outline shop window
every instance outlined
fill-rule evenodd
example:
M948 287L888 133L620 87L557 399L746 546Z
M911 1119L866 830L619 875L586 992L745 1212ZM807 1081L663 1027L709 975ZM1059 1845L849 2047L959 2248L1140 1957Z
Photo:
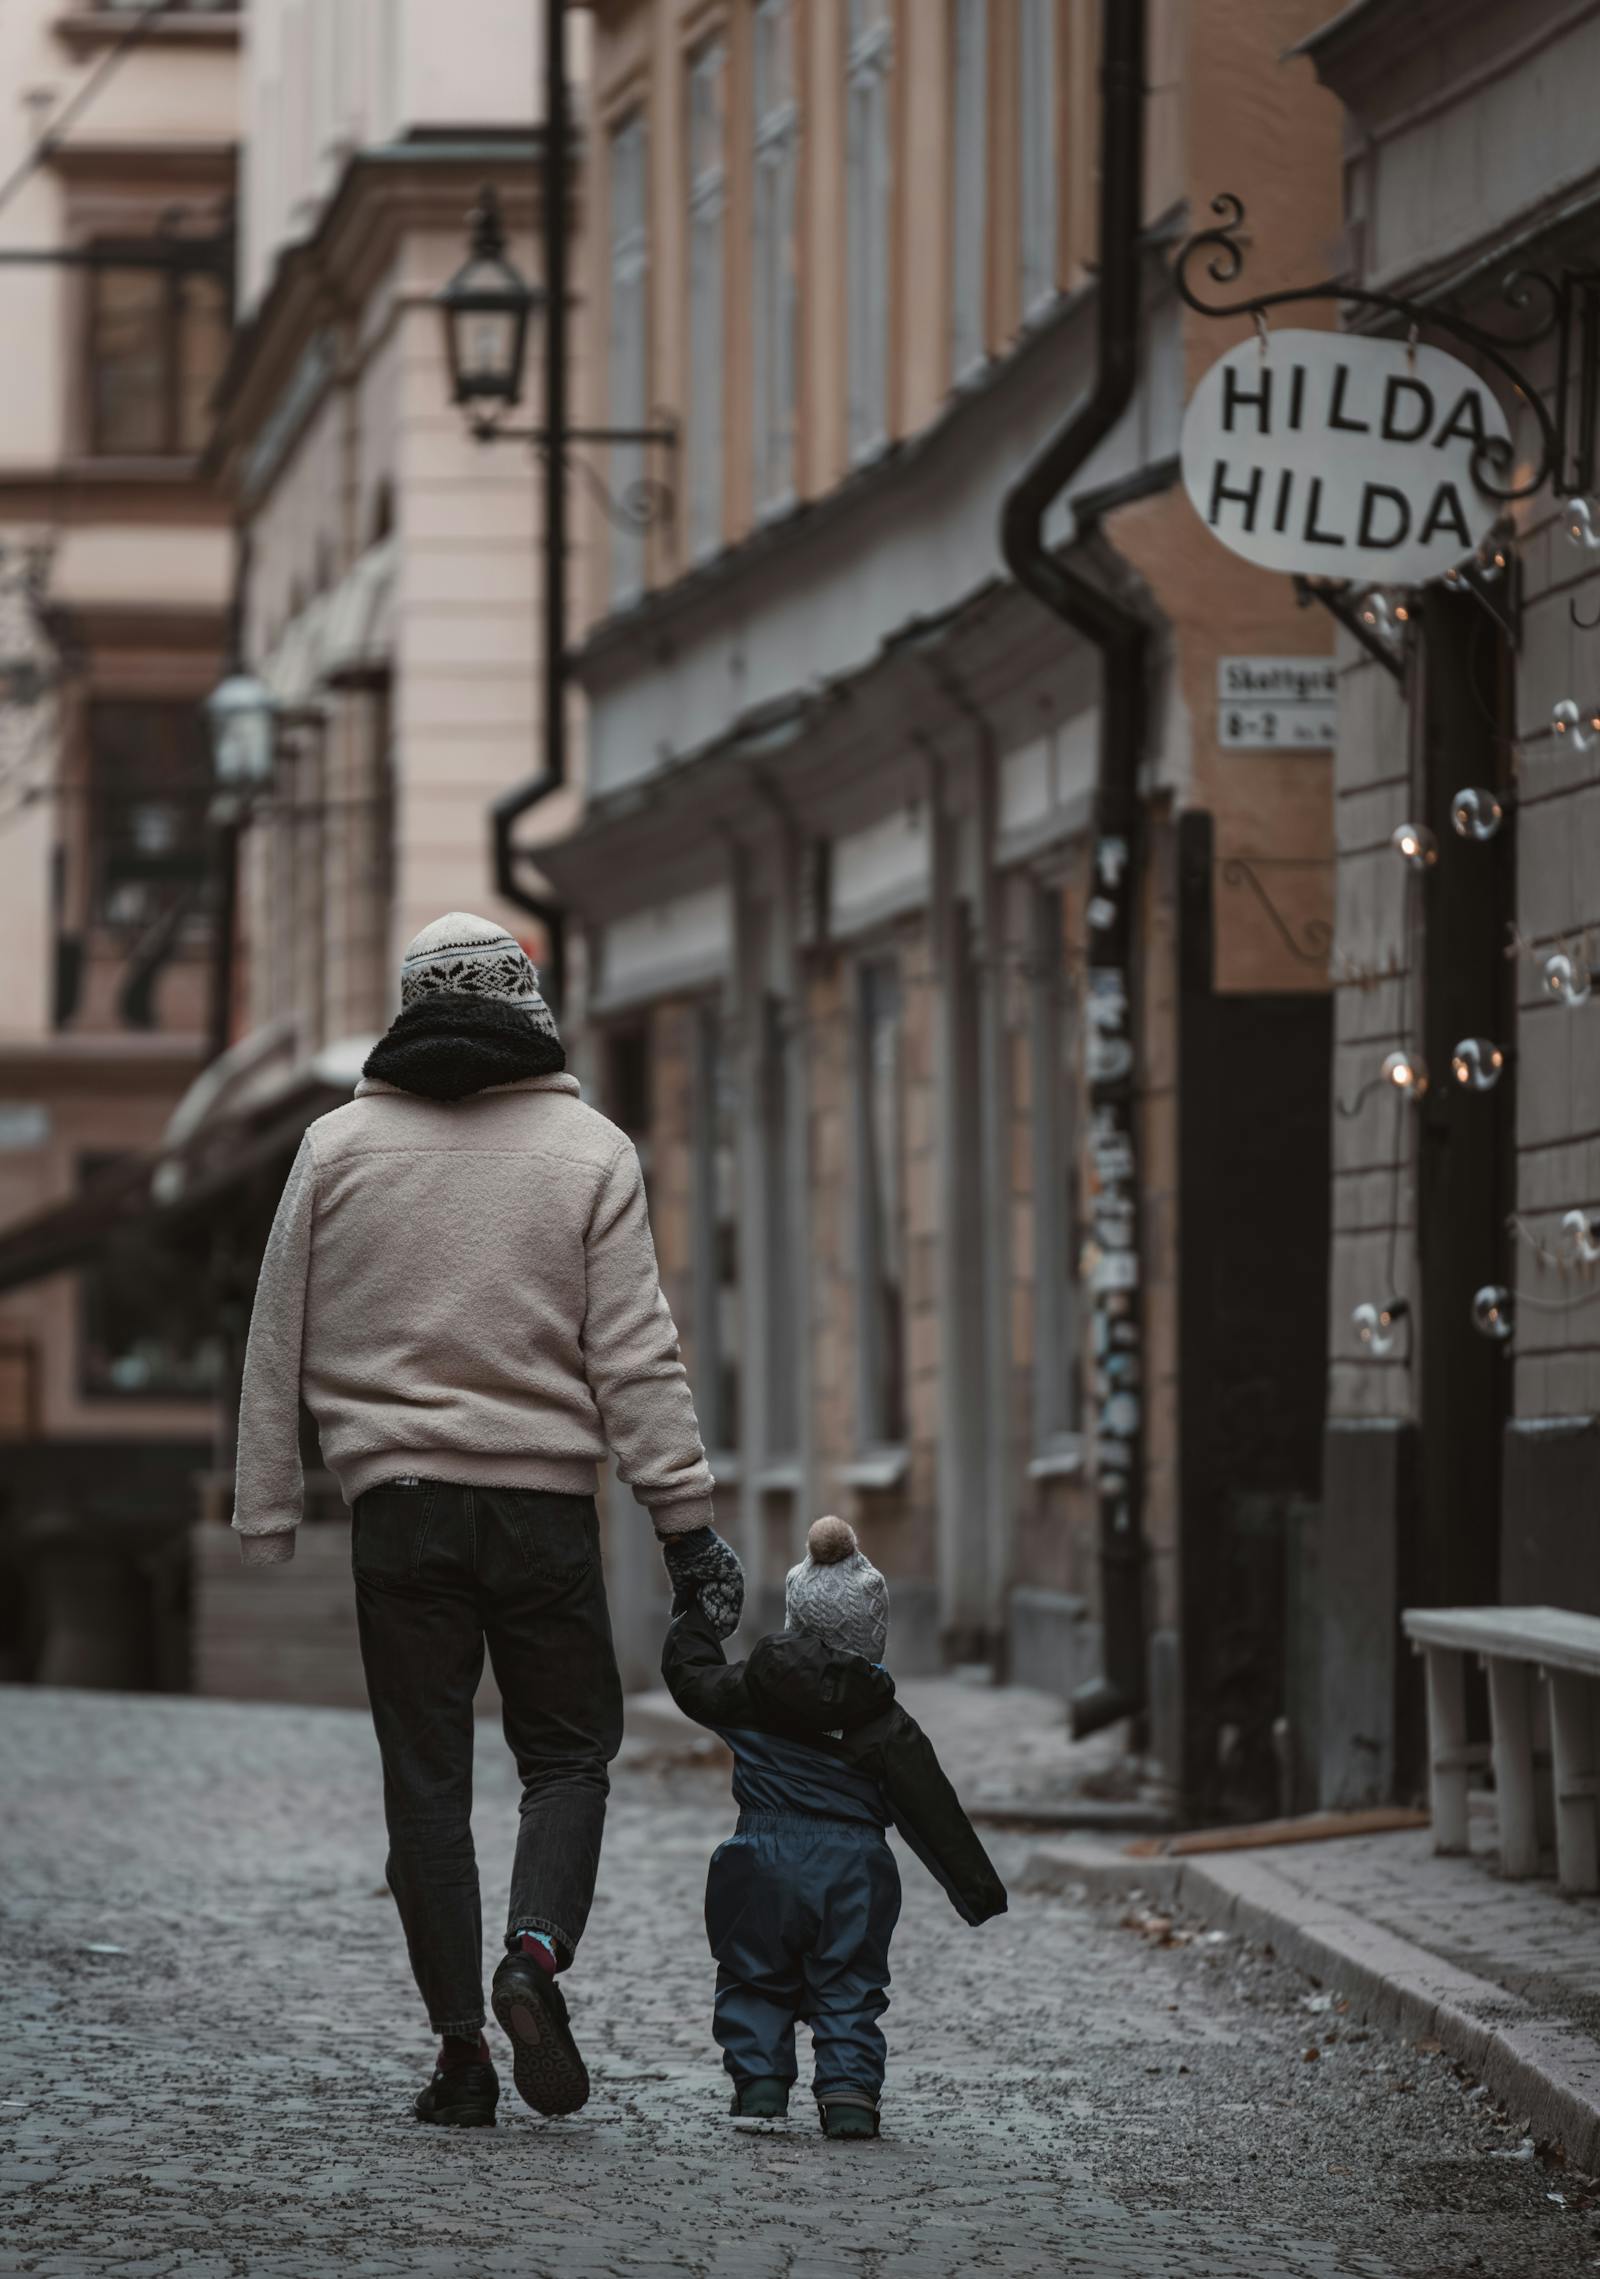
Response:
M212 397L228 353L229 315L227 281L212 268L174 260L171 246L162 249L163 267L107 265L88 269L89 318L88 337L89 449L97 456L188 456L200 452L210 433Z
M988 73L988 0L953 0L951 22L952 111L951 314L951 377L956 383L970 376L984 361L986 350L986 254L989 217L987 131Z
M648 424L649 392L648 323L649 243L647 220L647 137L644 116L635 112L613 131L609 148L610 246L609 411L613 427L640 430ZM613 529L611 536L611 599L619 607L635 599L643 591L646 564L644 532ZM626 497L645 477L645 445L623 444L611 446L611 488L617 497Z
M1057 888L1039 886L1033 896L1030 969L1033 1130L1032 1136L1035 1315L1035 1443L1044 1456L1072 1441L1081 1428L1082 1378L1077 1274L1080 1210L1076 1106L1075 1008L1066 966L1064 897Z
M1057 0L1019 0L1018 95L1021 229L1020 234L1022 312L1033 317L1049 304L1056 294L1058 203L1057 164Z
M890 130L890 78L892 58L891 0L850 0L847 78L846 216L849 436L852 455L859 458L882 445L887 432L891 143Z
M182 902L197 902L206 882L208 866L207 814L212 791L210 756L204 722L195 702L97 700L88 705L88 851L93 915L100 924L142 931Z
M714 1452L733 1452L740 1446L742 1375L739 1271L738 1164L739 1104L737 1070L728 1043L721 1007L710 1003L700 1009L697 1030L695 1106L695 1218L694 1222L695 1388L704 1439Z
M632 1140L643 1164L647 1182L650 1173L653 1096L649 1026L642 1023L611 1028L604 1032L602 1051L602 1104L604 1111Z
M715 551L722 537L726 167L725 125L726 43L718 38L701 47L690 61L688 76L688 181L690 390L688 428L688 538L692 556L698 560Z
M215 1305L204 1276L195 1271L194 1260L168 1248L136 1226L115 1235L80 1278L81 1384L84 1397L205 1400L219 1392L223 1378L223 1350ZM79 1159L79 1185L90 1185L128 1159L118 1154L91 1154Z
M903 1046L902 990L898 967L891 958L866 961L858 968L857 1270L862 1439L863 1447L900 1447L906 1439Z
M792 0L759 0L754 19L754 152L752 277L753 371L752 417L755 501L758 511L771 511L788 503L794 493L797 320L796 212L799 118L795 92Z

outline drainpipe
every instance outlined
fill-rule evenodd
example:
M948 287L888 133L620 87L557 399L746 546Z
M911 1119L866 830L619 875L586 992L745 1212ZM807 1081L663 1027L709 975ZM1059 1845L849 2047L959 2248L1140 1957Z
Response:
M1096 379L1088 398L1007 494L1001 517L1001 550L1017 581L1102 654L1102 677L1089 927L1086 1071L1096 1192L1094 1235L1100 1258L1093 1277L1093 1379L1097 1398L1096 1474L1103 1639L1102 1675L1073 1692L1072 1731L1079 1737L1144 1711L1147 1695L1142 1517L1147 1374L1143 1349L1138 1162L1134 1088L1138 1057L1137 998L1132 979L1141 814L1138 787L1146 639L1135 614L1046 549L1042 528L1048 511L1132 401L1138 376L1142 287L1141 241L1146 0L1101 0L1101 166Z
M559 443L567 428L568 233L567 222L570 151L570 113L564 56L565 0L545 0L545 135L542 165L542 234L546 335L544 429L546 434L544 519L542 539L543 769L497 799L490 808L493 879L499 896L540 920L549 941L543 991L559 1017L565 990L566 914L555 898L530 891L521 881L513 832L518 820L564 786L567 780L566 721L566 527L565 454Z

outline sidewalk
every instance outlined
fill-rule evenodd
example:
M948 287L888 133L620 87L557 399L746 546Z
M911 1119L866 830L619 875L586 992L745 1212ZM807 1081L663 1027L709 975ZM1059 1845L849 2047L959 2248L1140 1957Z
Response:
M1527 2125L1530 2137L1559 2142L1576 2168L1600 2172L1600 1902L1565 1898L1549 1880L1502 1882L1484 1845L1488 1824L1475 1821L1473 1858L1437 1858L1427 1829L1229 1852L1134 1858L1124 1846L1083 1838L1041 1844L1031 1853L1025 1879L1029 1889L1107 1895L1138 1892L1155 1905L1267 1944L1282 1959L1349 2001L1362 2018L1441 2047Z

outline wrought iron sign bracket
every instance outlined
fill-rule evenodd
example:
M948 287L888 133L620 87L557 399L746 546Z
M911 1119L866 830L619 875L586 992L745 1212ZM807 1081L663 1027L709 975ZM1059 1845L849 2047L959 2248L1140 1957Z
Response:
M1237 195L1225 191L1211 201L1217 224L1192 236L1179 251L1174 270L1175 287L1185 304L1208 318L1250 317L1263 327L1271 309L1321 303L1374 311L1400 321L1413 331L1439 330L1484 361L1528 408L1538 428L1539 452L1532 470L1517 480L1511 445L1500 437L1484 436L1474 455L1474 476L1485 495L1506 502L1533 497L1548 484L1560 496L1591 493L1596 479L1596 421L1600 410L1600 270L1516 268L1501 282L1501 300L1515 320L1510 330L1494 333L1443 304L1419 302L1330 279L1307 287L1289 288L1227 301L1209 297L1194 282L1200 269L1215 287L1233 284L1243 272L1247 240L1245 209ZM1548 402L1515 358L1553 341L1555 356L1553 400Z
M1401 682L1406 677L1403 647L1391 643L1362 621L1359 608L1360 588L1350 582L1295 576L1293 583L1297 599L1302 607L1318 604L1327 610L1375 660Z
M638 534L660 525L670 525L676 512L676 494L669 481L651 476L641 476L616 495L588 459L571 450L573 445L601 448L659 448L675 456L682 442L679 422L670 412L656 411L653 424L635 428L566 428L561 439L560 456L563 467L582 476L601 510L619 531ZM521 442L546 455L551 449L551 432L545 427L512 427L483 416L473 422L470 432L477 443Z

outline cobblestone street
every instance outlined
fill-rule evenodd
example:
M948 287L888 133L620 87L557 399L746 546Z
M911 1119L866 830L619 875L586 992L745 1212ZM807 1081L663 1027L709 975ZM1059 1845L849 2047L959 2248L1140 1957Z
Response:
M1440 2054L1374 2034L1281 1966L1228 1940L1129 1924L1122 1907L1024 1895L984 1933L968 1933L910 1858L896 1964L884 2138L863 2148L824 2144L803 2097L786 2136L735 2135L708 2027L711 1972L699 1916L706 1857L732 1818L721 1771L660 1762L635 1743L619 1766L597 1910L569 1991L596 2092L576 2121L543 2124L506 2091L494 2133L422 2132L408 2114L430 2052L385 1889L376 1752L363 1714L11 1690L1 1695L0 2272L63 2279L82 2273L190 2279L387 2279L692 2274L734 2279L1086 2273L1157 2279L1383 2279L1389 2274L1559 2279L1600 2267L1600 2229L1581 2178L1538 2156ZM480 1727L479 1838L492 1937L508 1862L515 1782L496 1733ZM997 1837L999 1864L1014 1873L1027 1840Z

